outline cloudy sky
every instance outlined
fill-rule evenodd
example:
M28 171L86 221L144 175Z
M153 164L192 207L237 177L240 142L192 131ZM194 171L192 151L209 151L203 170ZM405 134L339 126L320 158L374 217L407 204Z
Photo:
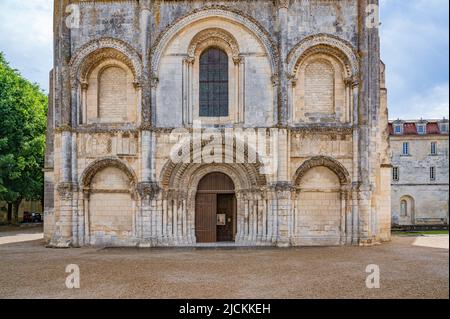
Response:
M390 119L437 118L449 117L449 66L448 62L449 52L449 0L381 0L381 20L382 58L387 66L387 84L389 92ZM0 0L0 49L14 68L18 69L28 79L39 84L46 92L48 88L48 73L52 66L52 0Z

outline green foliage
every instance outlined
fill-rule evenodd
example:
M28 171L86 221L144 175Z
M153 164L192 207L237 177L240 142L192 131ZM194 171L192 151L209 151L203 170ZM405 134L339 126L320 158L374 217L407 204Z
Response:
M6 201L10 203L17 202L23 199L34 200L41 199L43 191L43 174L42 169L44 164L47 103L47 98L37 85L31 83L25 79L15 70L11 68L0 51L0 200Z

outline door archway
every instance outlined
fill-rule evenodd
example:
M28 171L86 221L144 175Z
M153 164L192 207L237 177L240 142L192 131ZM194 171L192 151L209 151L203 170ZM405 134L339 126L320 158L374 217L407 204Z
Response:
M195 224L197 243L231 242L235 240L237 231L236 204L235 187L234 183L229 176L223 173L215 172L204 176L198 185L196 199L196 209Z

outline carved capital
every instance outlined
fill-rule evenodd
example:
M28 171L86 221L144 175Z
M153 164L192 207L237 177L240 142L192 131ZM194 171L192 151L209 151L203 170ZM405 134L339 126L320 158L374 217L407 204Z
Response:
M77 186L76 184L68 182L63 182L58 185L57 190L58 194L62 201L63 200L71 200L73 195L73 192L76 192L78 187Z
M233 61L235 65L239 65L243 60L244 59L240 56L236 57L233 57Z
M142 86L140 82L138 81L134 81L133 84L134 88L137 90L141 88Z
M88 82L83 81L79 83L81 84L80 85L81 89L85 91L88 90L89 86Z
M344 83L345 85L350 87L354 87L359 85L358 77L355 75L354 75L350 77L346 77L344 80Z
M147 183L143 182L145 183L138 183L136 189L138 193L141 198L147 198L147 197L151 199L155 198L157 194L158 194L160 190L159 186L155 183Z
M271 185L269 188L272 192L276 194L276 198L281 199L287 199L291 198L291 194L296 190L291 183L287 182L278 182L278 183Z
M293 88L294 87L297 85L298 79L295 75L288 75L288 81L290 81Z
M152 88L156 88L158 86L159 82L159 78L155 76L153 76L151 80L151 83L150 84Z
M275 87L279 85L279 78L278 74L275 74L271 77L272 85Z
M185 64L189 65L193 65L195 61L195 57L191 56L188 56L184 58L183 61Z
M277 0L277 8L278 10L283 9L289 9L289 0Z
M83 199L85 200L89 200L90 198L90 189L86 188L84 189L83 190Z

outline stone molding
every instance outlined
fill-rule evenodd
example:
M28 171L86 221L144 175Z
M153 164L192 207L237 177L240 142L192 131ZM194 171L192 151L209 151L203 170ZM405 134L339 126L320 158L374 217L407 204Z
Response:
M299 185L300 181L307 172L311 169L315 167L323 166L328 168L335 173L338 177L342 186L346 185L350 185L351 181L350 175L345 167L341 163L334 159L329 157L319 156L318 157L314 157L304 162L297 170L294 176L293 180L295 185Z
M197 49L204 43L208 43L208 46L212 46L216 45L221 46L221 44L226 44L229 48L232 54L232 57L235 62L240 60L239 56L240 52L238 44L236 40L231 33L225 30L218 28L211 28L200 32L193 38L189 46L188 51L188 59L191 64L195 59Z
M92 180L95 175L100 171L104 169L109 167L113 167L117 168L121 170L126 174L130 181L130 190L133 190L137 184L137 177L135 173L131 167L126 163L118 158L114 157L106 157L94 161L86 168L81 176L80 181L80 185L83 185L84 190L89 189Z
M185 150L189 149L189 154L185 154L183 159L180 159L180 163L175 163L169 159L161 170L161 186L166 189L173 186L171 185L179 185L174 180L176 173L178 178L188 169L193 166L213 166L218 164L200 164L192 163L191 156L192 154L192 159L197 159L201 158L203 147L210 143L207 141L203 141L200 145L199 150L195 149L191 140L184 142L186 143L179 148ZM246 176L246 179L250 181L252 185L257 185L260 187L267 185L266 177L259 173L262 165L258 158L258 154L256 151L256 163L241 163L225 164L224 167L234 167L236 166L242 169ZM249 153L248 148L249 147L247 143L243 143L244 147L244 158L248 158ZM233 149L233 155L236 150L236 146ZM225 174L229 173L224 172Z
M245 164L197 164L193 163L189 164L176 164L169 160L163 168L161 175L161 186L165 189L173 188L182 189L191 189L196 192L197 188L197 184L191 180L193 176L204 176L210 173L217 172L221 172L229 176L234 181L236 189L237 190L262 187L266 184L266 177L260 174L257 165ZM201 178L197 178L199 183Z
M89 74L90 70L96 66L101 61L109 58L118 60L126 64L134 74L136 83L142 82L144 77L142 62L140 56L132 46L122 40L108 37L97 39L89 42L77 50L70 61L70 76L73 84L77 81L85 82L83 79Z
M331 135L352 135L356 128L351 125L334 125L326 126L328 125L307 124L303 125L299 124L298 125L287 128L293 134L312 135L310 134Z

